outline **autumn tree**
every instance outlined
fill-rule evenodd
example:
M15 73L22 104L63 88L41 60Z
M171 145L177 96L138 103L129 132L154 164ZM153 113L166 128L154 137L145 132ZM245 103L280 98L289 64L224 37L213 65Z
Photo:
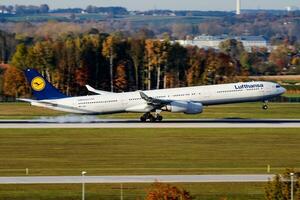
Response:
M161 74L164 73L166 68L168 56L169 43L168 41L152 40L148 39L147 41L146 39L146 50L145 52L147 60L148 70L148 89L151 89L151 72L155 69L157 74L156 75L156 89L160 89L161 78Z
M70 38L65 41L64 53L66 65L67 74L67 79L65 84L67 85L67 94L70 95L73 91L75 86L74 79L75 72L78 67L79 62L78 61L78 57L79 53L78 48L78 39L77 42L74 38Z
M192 200L193 198L190 194L189 192L184 189L168 184L156 182L157 183L152 184L148 190L147 193L145 200Z
M145 54L147 65L147 80L146 78L147 84L147 89L150 90L151 90L152 87L151 82L151 75L153 74L151 74L154 68L154 63L152 59L152 55L154 54L154 42L151 40L146 40L145 45Z
M75 79L77 80L77 84L81 86L83 90L83 87L88 83L98 87L97 84L98 80L100 77L100 70L101 63L104 60L102 54L101 49L102 51L102 45L100 37L98 34L86 34L81 37L77 37L76 40L77 57L78 61L78 65L75 72L75 76L79 78Z
M224 41L219 44L220 51L230 56L239 68L240 63L240 58L242 54L245 50L242 42L235 39L229 39ZM241 69L237 69L239 70Z
M77 79L76 78L76 72L79 68L80 62L80 40L76 37L75 37L71 35L70 36L64 37L54 42L53 46L55 57L56 68L55 71L55 78L57 78L53 81L56 82L58 87L68 95L73 95L77 93L80 86L75 82L79 80ZM77 71L79 73L80 69L79 71Z
M0 62L2 62L7 63L13 54L17 45L18 41L15 38L15 34L8 33L4 31L0 30Z
M245 51L243 46L242 42L238 41L235 39L229 39L220 43L219 47L222 52L227 54L231 56L233 58L239 59L240 55Z
M263 48L256 48L249 52L245 52L247 51L242 52L241 56L240 57L240 63L243 69L248 71L250 75L260 75L265 73L262 66L266 64L267 63L269 54L267 49Z
M217 52L212 49L204 50L206 49L199 49L196 47L188 47L188 63L187 78L186 78L188 86L198 85L203 84L218 84L223 83L230 82L234 81L237 75L241 75L241 73L238 69L238 66L230 56L226 54L221 52Z
M53 80L51 74L55 67L55 60L54 53L51 41L39 41L33 46L28 50L27 62L30 63L30 67L33 67L40 70L42 74L46 76L49 81Z
M165 40L158 43L158 52L157 50L158 55L157 72L157 80L156 89L158 89L160 88L161 80L161 74L163 74L164 75L163 84L165 88L166 74L166 70L168 58L169 49L170 45L169 41Z
M277 69L278 72L282 72L282 71L287 69L290 61L290 54L292 50L292 49L288 48L290 47L286 45L281 45L276 48L276 49L272 51L269 57L269 62L275 65Z
M15 67L11 66L6 69L3 76L3 90L5 95L18 98L19 97L26 96L27 93L28 95L28 88L26 84L26 81L24 76L23 71Z
M222 53L217 53L210 50L209 50L207 54L206 65L203 78L205 84L219 84L228 82L232 82L234 76L239 74L239 72L235 63L231 58L229 55Z
M132 39L128 42L130 42L130 53L134 66L134 70L135 88L138 89L143 89L143 83L142 85L143 79L143 67L144 63L145 45L145 41L142 39Z
M292 59L291 63L293 67L296 74L300 74L300 57L296 56Z
M105 41L104 40L103 46L102 53L105 57L109 59L110 67L110 80L111 92L115 91L114 90L113 78L114 78L113 74L114 68L114 60L116 57L117 56L116 51L116 42L117 38L115 36L111 35L110 36L109 35Z
M115 88L117 92L123 92L127 90L128 86L128 84L126 72L126 68L125 63L120 63L116 68L115 76L114 81Z
M272 179L274 180L269 180L265 188L265 199L268 200L287 200L291 199L291 190L290 173L293 172L294 174L294 194L295 199L300 199L300 173L298 172L295 173L292 169L287 169L285 173L281 175L277 175Z
M27 60L28 58L28 50L24 43L22 43L17 46L16 51L12 58L11 64L16 67L20 69L25 69L29 67L28 64Z
M90 34L83 37L82 47L81 54L82 60L82 65L86 65L88 72L88 83L98 88L106 90L110 89L109 81L110 77L110 72L109 65L102 53L103 46L103 42L105 41L108 36L108 34L104 34L100 33L101 34Z
M168 58L166 67L165 72L164 88L171 87L177 87L185 85L183 82L185 82L186 77L186 73L185 72L187 68L188 57L187 56L187 49L176 42L175 44L170 45L169 49L168 50Z
M204 84L205 74L204 74L206 66L206 63L207 53L204 49L200 49L196 47L188 47L187 50L187 54L188 58L187 65L188 65L186 81L188 86L193 86L197 85Z

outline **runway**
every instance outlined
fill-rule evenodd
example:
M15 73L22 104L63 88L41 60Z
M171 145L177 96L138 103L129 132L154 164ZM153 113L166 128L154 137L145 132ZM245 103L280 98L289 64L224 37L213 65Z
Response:
M300 119L233 119L168 119L161 122L151 123L149 122L143 123L138 120L130 119L99 119L81 120L84 118L72 119L68 119L56 117L52 118L31 120L0 120L0 129L7 128L19 129L30 128L300 128Z
M178 183L224 183L229 182L233 183L252 182L266 182L274 177L274 175L270 175L265 175L161 175L139 176L84 176L86 177L78 176L39 176L17 177L0 177L0 184L73 184L85 182L86 183L149 183L157 182Z

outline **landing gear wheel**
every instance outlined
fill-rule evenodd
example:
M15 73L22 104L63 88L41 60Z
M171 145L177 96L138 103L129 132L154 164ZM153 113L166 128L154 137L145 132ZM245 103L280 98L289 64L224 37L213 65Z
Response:
M262 106L263 110L267 110L268 109L268 105L264 105Z
M163 117L159 115L157 117L157 121L161 122L163 119Z
M150 113L146 113L140 117L140 121L142 122L146 122L149 117Z
M150 113L146 113L140 117L140 121L142 122L146 122L148 119L150 122L154 122L158 121L161 122L163 119L164 118L160 115L156 113L154 116Z
M145 116L141 116L140 119L141 122L146 122L147 118Z
M149 118L150 122L155 122L156 120L156 119L153 115L149 115Z

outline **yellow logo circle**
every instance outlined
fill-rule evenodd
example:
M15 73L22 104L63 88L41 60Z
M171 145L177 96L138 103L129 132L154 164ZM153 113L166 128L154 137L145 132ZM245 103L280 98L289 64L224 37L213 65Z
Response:
M31 82L31 86L33 90L38 91L40 91L44 89L46 84L45 85L45 80L41 77L35 77Z

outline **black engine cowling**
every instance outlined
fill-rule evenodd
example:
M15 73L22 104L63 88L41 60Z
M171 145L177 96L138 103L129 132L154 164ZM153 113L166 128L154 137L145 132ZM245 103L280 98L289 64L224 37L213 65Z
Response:
M203 112L203 105L200 103L191 102L181 101L174 101L169 104L171 105L167 105L164 110L165 110L176 113L181 112L185 113L186 114L198 114Z

